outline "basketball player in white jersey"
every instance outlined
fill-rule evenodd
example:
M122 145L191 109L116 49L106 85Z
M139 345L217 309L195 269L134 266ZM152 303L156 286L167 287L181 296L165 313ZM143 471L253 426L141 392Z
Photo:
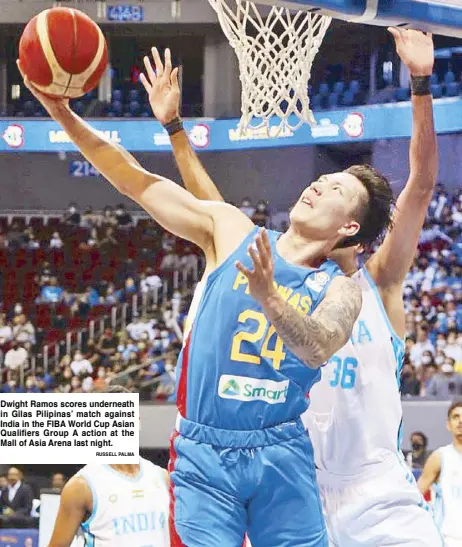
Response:
M169 547L168 514L169 507L168 476L165 470L140 457L140 463L115 465L93 464L86 465L71 478L62 490L58 513L49 547L70 547L80 528L83 533L86 547ZM109 388L110 393L131 392L125 388L116 386Z
M435 516L444 537L446 547L462 547L462 401L452 403L448 410L447 427L452 436L452 443L441 448L432 453L425 464L422 474L418 482L419 488L424 495L433 484L435 492Z
M362 251L353 240L348 242L349 247L335 250L331 255L345 273L355 279L363 291L362 309L349 343L325 365L322 379L311 391L311 406L304 419L313 442L320 486L330 538L331 547L382 547L395 546L418 547L441 547L442 538L400 451L400 430L402 415L399 387L399 381L404 349L405 316L402 295L402 284L415 256L419 235L437 181L438 157L430 87L434 56L432 36L418 31L399 29L390 29L396 43L398 54L411 73L412 89L413 128L410 149L410 177L397 202L393 229L389 231L377 252L358 270L357 253ZM179 120L179 86L174 80L168 89L150 83L142 77L155 116L163 125L168 126L175 157L186 188L201 200L216 200L223 199L194 152ZM196 291L195 300L200 298L200 285ZM194 316L194 301L189 315ZM160 61L156 51L156 63Z

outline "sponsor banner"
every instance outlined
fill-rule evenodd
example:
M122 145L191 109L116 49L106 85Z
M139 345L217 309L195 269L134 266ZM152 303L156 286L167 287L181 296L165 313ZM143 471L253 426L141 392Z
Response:
M285 403L289 384L289 380L277 382L272 380L258 379L249 377L233 375L222 375L219 381L218 394L221 398L238 400L246 402L255 401L262 401L269 404L276 404Z
M228 151L249 149L343 143L358 141L371 141L381 139L410 138L412 126L412 115L410 102L402 103L358 107L342 110L314 112L318 124L312 127L305 125L295 131L287 130L278 133L278 122L276 118L270 129L270 137L265 129L250 129L241 135L237 130L238 120L221 120L207 119L185 120L185 128L196 151ZM76 151L67 134L52 120L1 119L0 118L0 152L69 152ZM168 135L158 122L144 119L89 120L90 124L107 140L121 145L133 152L163 152L171 150ZM462 132L462 98L449 98L435 101L434 106L436 127L439 134Z

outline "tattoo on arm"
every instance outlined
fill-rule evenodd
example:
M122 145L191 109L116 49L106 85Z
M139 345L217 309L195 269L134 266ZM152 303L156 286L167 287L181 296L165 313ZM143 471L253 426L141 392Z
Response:
M312 368L317 368L325 362L349 340L354 323L358 316L362 302L361 291L354 281L347 279L329 292L311 316L304 316L281 299L270 308L274 309L265 311L276 330L290 350Z

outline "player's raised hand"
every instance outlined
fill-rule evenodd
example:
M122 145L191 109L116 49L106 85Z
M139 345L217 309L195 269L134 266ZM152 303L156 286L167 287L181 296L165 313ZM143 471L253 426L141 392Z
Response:
M144 62L146 70L146 76L144 73L140 75L140 79L148 94L150 104L155 116L162 125L169 123L174 119L179 116L180 90L178 78L178 67L172 69L171 53L169 48L165 50L165 65L163 64L159 53L157 49L153 46L152 53L154 64L154 69L148 56L144 57Z
M64 98L56 97L52 97L45 94L41 92L31 83L22 69L21 64L18 59L16 62L24 82L24 84L31 92L35 98L39 101L53 118L53 113L57 107L64 106L68 106L69 100Z
M258 234L255 239L255 247L252 243L248 248L248 252L253 261L254 270L247 269L241 262L236 261L235 265L237 269L247 277L250 293L256 300L262 303L275 292L274 283L274 266L271 246L267 231L263 228Z
M412 76L429 76L433 73L434 57L434 48L432 34L414 30L391 27L387 28L394 38L398 55L409 70Z

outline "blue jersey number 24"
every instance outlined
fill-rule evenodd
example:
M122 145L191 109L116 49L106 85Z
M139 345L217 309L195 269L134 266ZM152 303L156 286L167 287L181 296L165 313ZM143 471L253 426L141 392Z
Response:
M358 365L357 359L352 357L347 357L343 360L336 356L334 356L329 360L335 367L333 371L333 377L330 381L331 388L339 386L344 389L351 389L354 387L356 379L356 369Z

